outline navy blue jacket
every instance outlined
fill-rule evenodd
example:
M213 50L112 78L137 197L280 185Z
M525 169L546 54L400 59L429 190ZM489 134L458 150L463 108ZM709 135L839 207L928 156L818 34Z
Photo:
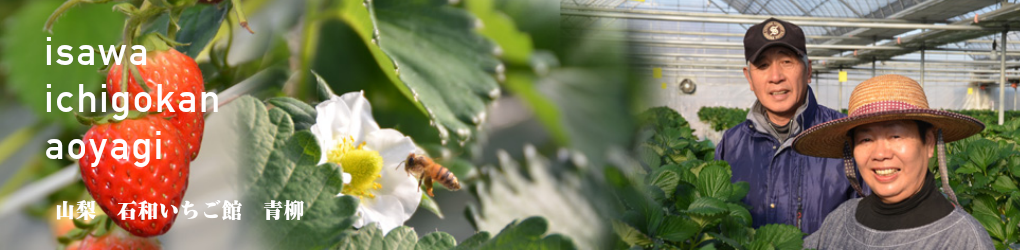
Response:
M803 155L795 151L792 146L793 138L811 126L847 116L834 110L817 104L810 87L807 93L806 108L799 111L792 122L789 139L783 142L766 131L768 124L761 124L761 115L756 119L752 116L761 108L757 102L748 115L748 119L736 126L727 130L716 148L715 156L716 160L725 160L731 165L733 182L742 181L748 182L750 189L743 201L749 205L754 227L777 223L795 225L808 235L819 229L825 217L846 200L858 197L845 176L842 159L812 157Z

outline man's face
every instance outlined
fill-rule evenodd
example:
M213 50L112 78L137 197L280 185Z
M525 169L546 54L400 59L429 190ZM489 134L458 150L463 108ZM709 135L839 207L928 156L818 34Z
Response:
M752 90L761 104L771 113L789 117L792 117L796 110L803 101L807 89L807 85L810 81L810 65L805 65L797 55L792 50L782 47L772 47L761 53L759 57L748 66L744 68L744 74L748 81Z
M897 120L869 124L860 126L854 129L852 133L854 142L853 154L863 179L872 191L876 195L885 203L890 204L902 201L919 191L922 185L927 169L929 158L933 156L934 143L934 134L930 129L926 134L926 141L922 142L916 121Z

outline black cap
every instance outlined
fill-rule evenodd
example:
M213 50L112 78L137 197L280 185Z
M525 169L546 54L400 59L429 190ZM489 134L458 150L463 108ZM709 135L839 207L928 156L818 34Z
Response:
M803 31L800 27L785 21L774 18L770 18L749 28L744 36L745 60L751 63L755 59L766 49L773 46L784 46L792 50L800 56L806 55L805 38Z

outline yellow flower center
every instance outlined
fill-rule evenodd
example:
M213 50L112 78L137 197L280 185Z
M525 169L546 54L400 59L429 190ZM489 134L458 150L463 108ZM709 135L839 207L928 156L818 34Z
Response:
M340 165L343 171L351 175L351 182L343 186L342 194L357 196L360 198L367 196L371 198L376 197L370 190L378 190L383 186L375 181L380 177L383 164L383 159L377 151L369 150L364 148L365 143L355 146L353 137L348 137L339 142L336 148L330 151L327 155L327 160Z

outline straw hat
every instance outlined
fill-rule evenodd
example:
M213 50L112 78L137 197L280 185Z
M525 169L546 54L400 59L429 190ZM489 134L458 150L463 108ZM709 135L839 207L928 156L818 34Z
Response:
M941 129L945 142L950 142L962 139L978 133L984 129L985 125L972 117L951 112L929 109L928 102L923 90L917 82L905 76L892 74L874 77L859 84L851 94L849 102L849 116L814 126L800 134L795 140L793 146L795 150L805 155L830 158L844 158L844 144L851 142L848 133L851 129L866 124L885 121L898 120L918 120L927 122L933 125L934 129Z

